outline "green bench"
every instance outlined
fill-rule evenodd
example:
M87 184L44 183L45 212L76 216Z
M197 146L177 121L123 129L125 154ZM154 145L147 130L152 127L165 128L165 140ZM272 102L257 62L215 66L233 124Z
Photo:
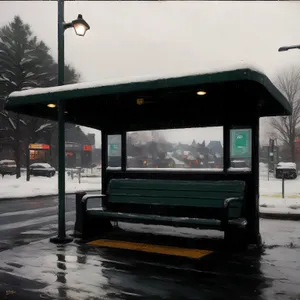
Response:
M106 208L92 209L87 209L87 201L98 196L87 195L82 198L81 206L82 222L82 232L85 237L91 231L100 233L102 229L107 228L107 221L119 221L135 223L162 225L168 225L176 227L187 227L205 229L212 229L224 231L226 240L231 242L240 242L244 239L247 222L244 216L244 202L245 182L241 181L189 181L167 180L132 179L112 179L109 183L108 194L101 196L106 204ZM95 220L102 221L97 223Z

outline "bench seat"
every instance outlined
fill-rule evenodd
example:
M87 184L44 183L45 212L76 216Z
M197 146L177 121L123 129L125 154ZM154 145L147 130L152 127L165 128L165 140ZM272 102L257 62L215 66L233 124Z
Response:
M98 195L100 196L87 195L82 198L81 205L81 215L80 220L82 236L100 235L111 227L111 221L118 221L156 225L162 225L178 227L184 227L219 230L225 232L225 239L230 241L241 242L245 239L247 225L247 221L244 216L244 204L245 182L241 181L191 181L169 180L143 179L112 179L109 183L107 195ZM102 198L104 206L96 209L87 209L87 200L95 197Z
M99 209L91 209L86 212L90 216L98 216L102 218L107 218L113 221L122 221L127 222L148 224L157 225L166 225L177 227L183 227L209 229L222 229L222 220L213 219L195 218L164 216L155 215L137 214L130 213L112 212L106 211ZM243 228L247 225L246 219L242 218L234 219L228 220L228 225Z

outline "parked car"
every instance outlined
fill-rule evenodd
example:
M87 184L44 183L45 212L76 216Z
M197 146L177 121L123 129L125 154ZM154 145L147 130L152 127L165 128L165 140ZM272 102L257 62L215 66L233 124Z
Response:
M30 165L30 175L37 176L43 176L50 177L54 176L56 172L55 168L53 168L50 164L46 163L34 163Z
M232 160L231 163L231 167L234 168L249 168L249 166L246 162L245 160Z
M0 173L2 176L7 175L15 175L17 167L16 166L16 162L13 160L1 160L0 163Z
M284 178L292 179L296 179L297 177L297 168L295 163L291 162L281 162L277 164L275 171L275 177L278 178L278 179L283 177L284 175Z

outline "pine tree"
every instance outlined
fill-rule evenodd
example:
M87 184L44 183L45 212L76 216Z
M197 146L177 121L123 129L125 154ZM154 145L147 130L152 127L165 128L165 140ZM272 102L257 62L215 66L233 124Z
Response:
M15 149L15 158L17 166L17 177L20 177L20 165L21 155L20 151L21 143L26 145L35 139L36 133L40 127L49 121L37 118L12 113L3 110L4 104L8 95L12 92L39 87L48 87L57 85L57 64L49 52L50 50L43 41L39 41L37 37L33 35L30 25L24 23L19 16L15 16L13 21L0 29L0 121L0 125L14 141ZM79 75L71 66L65 66L65 83L76 83L79 79Z

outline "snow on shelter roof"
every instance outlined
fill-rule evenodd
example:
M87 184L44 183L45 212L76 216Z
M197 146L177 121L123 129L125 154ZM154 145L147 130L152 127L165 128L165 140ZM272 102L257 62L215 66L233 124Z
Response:
M286 99L264 74L251 68L241 68L211 73L197 74L167 78L141 77L103 81L99 83L82 83L46 88L40 88L12 93L8 98L5 109L12 111L52 119L57 119L57 113L55 109L48 108L46 104L64 101L66 108L65 120L71 122L100 129L107 126L111 126L112 121L121 124L129 130L163 128L195 127L203 125L211 125L222 124L221 117L226 111L228 115L246 115L252 112L257 117L265 116L286 115L291 114L291 107ZM200 125L199 118L201 113L215 123L203 119ZM201 89L208 93L204 96L199 96L195 93ZM136 101L142 98L142 105ZM190 121L184 120L189 117ZM143 123L142 127L137 125Z

